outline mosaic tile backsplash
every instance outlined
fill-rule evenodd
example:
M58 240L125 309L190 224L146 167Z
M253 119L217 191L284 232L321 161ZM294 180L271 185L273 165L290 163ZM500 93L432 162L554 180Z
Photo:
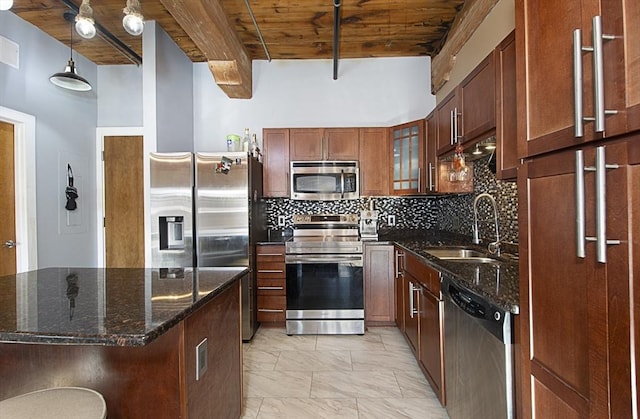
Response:
M330 201L300 201L281 198L265 199L268 229L283 229L278 224L278 217L283 216L285 220L285 228L292 228L292 214L358 213L369 206L369 199L373 200L375 209L379 212L379 229L381 233L393 230L415 230L436 229L471 236L474 219L473 210L473 201L478 194L486 192L492 195L497 202L499 230L502 241L510 243L518 243L518 227L517 222L518 204L516 183L497 180L490 167L490 156L474 162L474 193L457 195L363 198L356 200ZM495 234L493 213L487 200L480 200L478 204L478 213L480 237L488 241L494 240ZM389 215L395 215L395 226L388 226L387 221Z

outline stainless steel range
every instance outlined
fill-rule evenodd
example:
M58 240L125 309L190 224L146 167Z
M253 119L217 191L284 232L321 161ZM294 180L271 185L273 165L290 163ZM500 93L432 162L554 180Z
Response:
M293 238L285 244L286 250L286 292L287 296L286 317L286 333L290 335L295 334L364 334L364 326L363 248L359 236L357 214L339 215L319 214L321 215L293 215Z

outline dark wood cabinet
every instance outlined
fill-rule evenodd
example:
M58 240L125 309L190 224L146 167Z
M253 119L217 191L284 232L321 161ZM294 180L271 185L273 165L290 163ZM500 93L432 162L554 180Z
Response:
M457 143L463 144L469 144L481 139L483 135L489 135L495 127L496 120L495 95L495 53L491 52L449 95L447 95L436 108L438 131L438 155L442 156L451 153Z
M496 120L495 107L495 52L492 51L459 85L457 94L461 113L461 122L460 139L463 144L473 142L484 135L488 135L495 127Z
M359 157L360 183L360 194L363 196L389 196L389 163L388 128L361 128L359 131Z
M386 325L393 324L395 316L394 283L394 245L372 244L365 243L364 250L364 276L365 298L365 320L367 324Z
M405 251L396 247L394 249L395 259L394 263L395 267L394 277L395 297L395 322L397 326L404 335L405 328L404 319L404 313L406 302L405 303L404 282L403 274L404 270L404 259Z
M410 273L405 270L403 277L403 291L405 304L403 312L404 322L404 334L409 345L416 358L419 359L419 313L421 288L417 279Z
M396 322L403 333L421 368L439 400L444 406L445 400L444 375L443 304L440 292L440 273L429 266L418 257L410 252L406 252L400 248L396 248L396 299L397 310Z
M420 312L419 319L420 323L419 344L420 352L419 363L435 393L438 398L443 405L445 404L444 393L444 366L443 357L444 351L443 328L443 302L440 297L439 276L439 272L433 271L429 273L434 284L437 283L437 290L428 288L424 286L421 291L420 300Z
M449 153L453 151L455 144L460 140L459 131L461 127L460 121L461 113L456 93L457 89L455 89L450 93L437 105L436 110L437 138L437 153L439 156Z
M265 244L256 246L257 284L257 320L262 323L277 322L285 323L286 297L286 278L285 249L284 245Z
M437 153L438 145L438 136L437 115L434 109L425 119L425 153L424 188L425 192L434 192L438 191L438 175L437 171L438 163L438 157Z
M519 90L518 111L520 139L519 156L531 156L633 131L640 128L640 74L637 70L637 64L640 57L640 8L637 3L619 0L606 1L592 0L571 0L558 3L552 0L526 0L516 3L516 16ZM580 59L576 63L582 67L581 80L574 78L574 52L577 48ZM597 45L602 44L602 66L594 65L594 57L601 56L593 51L595 37ZM603 101L595 100L595 86L602 79ZM593 29L599 20L604 38L597 41ZM594 67L601 70L602 78L594 76ZM575 89L582 97L582 108L574 93ZM576 134L577 125L583 125L583 135ZM602 127L598 127L594 121L596 117L603 120ZM580 115L587 120L582 121Z
M392 195L404 195L421 193L423 190L422 172L424 164L424 120L419 120L395 126L390 128L390 148L389 152L393 159L391 166L390 177L390 187Z
M610 418L633 417L632 408L632 377L637 377L637 351L632 351L631 336L638 336L638 327L632 319L638 314L638 299L629 291L638 288L634 280L639 270L637 260L640 229L637 224L640 202L639 137L625 141L612 141L554 153L528 161L519 175L521 244L521 289L523 413L525 417L577 417ZM603 254L598 255L596 238L599 230L605 232L600 240L607 240ZM582 204L584 203L584 222L579 222ZM604 179L603 187L597 187L596 177ZM584 168L578 168L579 157L583 156ZM596 163L598 153L602 153L601 164ZM577 181L581 173L584 177L584 183ZM581 239L582 225L586 239Z
M358 160L359 154L359 133L358 128L305 128L293 129L290 130L290 159L295 161L298 160L308 160L312 161L325 160Z
M283 129L265 128L263 132L263 197L289 197L289 153L290 141L288 129Z
M517 144L516 87L516 55L515 32L511 32L499 45L496 49L496 92L495 96L496 100L496 178L503 180L515 180L517 176L518 158Z

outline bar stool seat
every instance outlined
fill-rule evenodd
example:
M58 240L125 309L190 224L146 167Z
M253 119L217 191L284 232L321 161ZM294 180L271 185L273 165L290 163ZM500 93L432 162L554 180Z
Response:
M79 387L56 387L35 391L0 401L0 418L25 419L105 419L107 415L106 403L102 395L91 389Z

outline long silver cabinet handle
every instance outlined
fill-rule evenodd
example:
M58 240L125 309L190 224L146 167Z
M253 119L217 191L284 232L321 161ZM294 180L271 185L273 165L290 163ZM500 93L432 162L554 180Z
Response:
M603 40L612 40L616 37L612 35L603 35L602 30L602 21L601 16L595 16L592 20L593 46L592 50L594 54L593 64L594 84L595 125L595 132L605 132L605 115L612 115L618 112L615 110L606 110L604 100L604 70L603 47Z
M260 308L259 307L258 312L275 313L282 313L285 311L281 309L264 309Z
M454 145L454 140L455 130L454 126L455 126L454 114L454 110L450 111L450 145Z
M573 61L574 83L574 133L575 137L582 137L584 134L583 123L584 119L583 112L583 96L582 91L583 79L582 56L583 46L582 48L581 29L575 29L573 35Z
M578 149L575 153L576 162L575 163L575 176L576 198L576 233L577 257L582 258L586 258L585 233L585 199L584 176L584 152Z
M428 187L429 191L433 191L434 190L433 177L433 172L434 166L432 163L428 163L428 180L429 178Z
M413 296L414 290L413 284L410 280L408 283L409 291L409 310L410 318L414 318L414 294Z
M277 286L260 286L259 285L258 290L283 290L284 288L285 287Z
M604 145L596 148L596 164L595 168L596 174L596 235L597 257L597 261L601 263L607 263L607 245L616 245L620 244L620 240L607 240L606 235L606 170L619 168L618 164L606 164L605 149Z
M281 270L259 270L256 272L261 273L282 273L285 271Z
M284 254L282 253L261 253L257 255L260 256L284 256Z
M400 259L403 258L404 258L404 253L397 251L396 251L395 278L400 277L402 274L400 270Z
M418 182L417 191L420 192L421 190L421 169L422 168L418 167Z
M455 145L461 138L459 127L458 117L463 115L459 113L457 108L458 107L454 108L454 125L455 129L454 144Z

